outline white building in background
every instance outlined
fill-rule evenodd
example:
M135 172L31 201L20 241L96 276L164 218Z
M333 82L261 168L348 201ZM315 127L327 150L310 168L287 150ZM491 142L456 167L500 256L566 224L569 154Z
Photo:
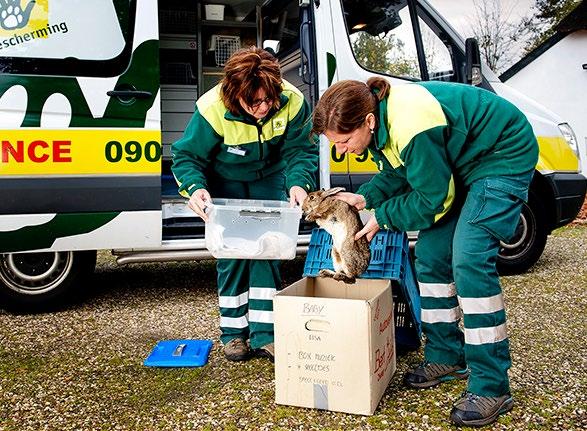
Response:
M511 67L499 77L502 81L545 106L557 114L573 128L578 141L582 162L582 173L587 176L587 2L583 1L566 17L559 24L554 35Z

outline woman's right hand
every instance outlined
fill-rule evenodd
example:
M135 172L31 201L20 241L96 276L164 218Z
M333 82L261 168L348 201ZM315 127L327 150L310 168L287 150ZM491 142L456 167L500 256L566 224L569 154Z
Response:
M205 213L205 209L211 202L211 197L209 193L206 189L197 189L191 196L189 200L188 205L196 214L202 218L204 222L208 222L208 218Z

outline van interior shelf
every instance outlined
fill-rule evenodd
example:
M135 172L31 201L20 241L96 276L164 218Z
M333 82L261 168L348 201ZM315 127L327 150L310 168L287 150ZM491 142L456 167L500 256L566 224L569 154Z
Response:
M215 27L221 27L242 28L256 28L256 23L254 22L239 21L229 20L201 20L200 23L202 26Z

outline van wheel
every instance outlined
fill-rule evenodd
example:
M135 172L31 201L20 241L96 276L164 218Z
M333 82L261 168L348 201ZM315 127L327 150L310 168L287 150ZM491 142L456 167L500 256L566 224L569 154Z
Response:
M500 275L509 275L522 273L526 271L536 263L540 257L545 247L548 234L544 208L532 191L530 191L528 203L524 203L522 209L520 219L513 238L509 243L501 242L498 254L497 264L497 268Z
M0 254L0 307L10 311L28 312L43 311L49 310L62 305L75 297L80 292L81 284L85 276L93 272L96 262L96 251L90 251L76 252L70 251L58 252L25 253L11 254Z

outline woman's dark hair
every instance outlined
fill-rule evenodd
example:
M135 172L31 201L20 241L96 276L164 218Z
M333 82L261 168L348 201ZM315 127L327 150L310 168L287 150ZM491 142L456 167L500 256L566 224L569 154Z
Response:
M263 88L275 108L279 108L279 99L282 89L281 71L277 59L268 52L260 48L254 47L239 49L229 58L224 67L224 76L221 82L221 97L227 109L236 116L241 110L239 99L250 105L254 102L255 96L259 89Z
M339 133L349 133L362 126L368 113L376 113L377 104L388 96L390 91L390 84L384 78L372 77L366 83L354 80L346 80L340 81L329 87L320 99L314 110L313 117L313 124L311 135L319 135L329 130Z

